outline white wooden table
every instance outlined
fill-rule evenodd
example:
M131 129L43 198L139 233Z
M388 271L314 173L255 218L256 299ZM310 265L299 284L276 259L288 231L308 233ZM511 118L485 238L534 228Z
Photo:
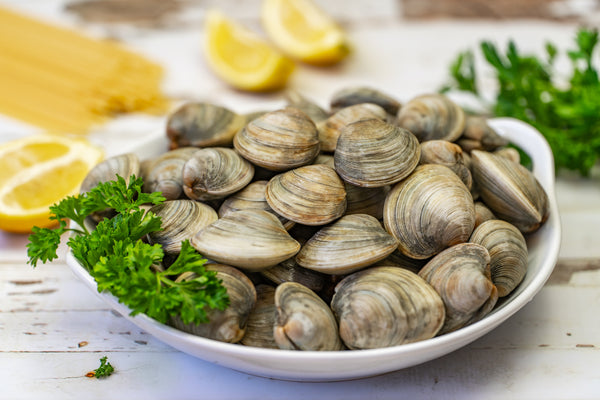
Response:
M72 275L62 256L56 262L33 269L25 263L26 236L0 233L0 399L98 399L102 398L153 399L293 399L300 398L389 399L408 398L419 399L600 399L600 266L600 173L589 179L585 180L562 174L557 180L557 196L564 230L559 262L551 279L531 303L491 333L452 354L415 367L368 379L329 383L302 383L278 381L250 376L204 362L166 346L110 310ZM493 39L503 44L511 36L526 50L541 51L544 39L551 39L562 48L569 45L576 25L533 21L507 22L473 21L467 23L446 21L408 22L393 17L398 11L394 1L382 1L379 7L369 7L370 2L354 0L344 7L326 6L344 21L354 46L354 56L341 66L325 69L300 66L289 84L326 106L329 96L337 89L352 84L366 84L385 90L404 100L421 93L435 90L446 80L448 63L459 50L474 48L480 39ZM50 20L86 29L96 35L117 37L149 57L163 63L167 72L165 91L172 96L187 99L208 99L242 112L275 107L284 103L280 94L252 95L233 91L214 78L204 64L200 51L202 8L192 8L171 17L168 23L142 28L101 24L86 25L62 9L63 0L3 1L7 4ZM164 118L128 117L109 123L100 133L112 152L116 143L133 143L150 131L164 128ZM35 132L31 127L0 117L0 141ZM257 27L255 1L230 5L228 12ZM85 378L85 374L99 366L99 358L106 355L117 372L106 380Z

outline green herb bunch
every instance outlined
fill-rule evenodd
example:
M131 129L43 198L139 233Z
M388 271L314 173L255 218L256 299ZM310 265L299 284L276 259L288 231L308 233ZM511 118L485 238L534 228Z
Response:
M577 171L584 176L588 175L600 156L600 84L598 72L593 64L594 51L598 43L598 30L582 28L577 31L575 39L575 48L566 52L572 64L572 71L567 80L561 79L555 68L558 50L553 44L547 43L545 47L545 59L520 53L514 41L509 41L505 55L490 41L481 41L481 50L486 61L493 67L498 85L498 91L494 102L490 106L490 112L497 116L507 116L517 118L531 124L545 136L553 152L556 168L563 168ZM485 103L477 82L477 75L472 51L466 51L459 54L450 67L451 83L441 91L458 90L472 93Z
M50 207L51 219L58 221L58 227L54 229L34 227L27 246L29 263L35 267L39 261L44 263L56 258L61 236L67 232L73 232L67 243L73 255L87 270L96 281L99 292L108 291L131 309L131 315L143 313L163 323L173 316L178 316L186 323L204 323L208 321L206 308L224 310L229 302L226 290L222 285L215 272L206 270L204 266L206 261L187 241L183 241L181 250L175 261L165 271L158 271L155 267L164 259L164 252L159 244L152 245L142 240L148 234L161 229L161 218L141 207L145 204L160 204L165 200L160 193L142 193L143 179L131 176L128 184L122 176L113 181L101 183L87 193L68 197ZM89 214L113 208L117 214L112 218L105 218L91 231L86 228L85 220ZM195 273L196 278L176 283L172 278L188 271ZM78 227L67 227L68 218L76 223Z

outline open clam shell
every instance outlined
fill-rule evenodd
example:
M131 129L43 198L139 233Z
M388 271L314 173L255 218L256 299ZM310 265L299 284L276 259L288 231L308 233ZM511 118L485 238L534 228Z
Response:
M378 119L367 119L358 121L345 126L341 131L334 156L335 169L344 180L357 186L366 187L380 187L395 183L408 176L417 165L420 157L420 146L415 136L406 130Z
M397 248L397 240L383 229L380 222L372 216L364 214L353 214L344 216L334 223L322 228L310 239L304 245L296 257L298 264L306 268L328 274L337 275L344 275L359 270L385 258Z
M508 159L488 152L475 150L471 152L473 177L479 191L481 198L497 217L513 224L523 233L529 233L538 229L548 218L549 210L549 203L547 194L533 174L523 166Z
M346 194L343 182L331 167L321 164L315 164L297 168L275 176L268 183L265 195L267 202L276 213L290 220L307 225L324 225L342 216L346 209Z
M315 159L319 152L320 147L316 125L305 113L293 107L286 108L267 113L251 121L235 135L233 145L240 155L254 164L269 170L283 171L309 164Z
M294 282L287 282L279 285L275 292L275 303L277 311L277 316L274 331L275 341L280 348L292 350L333 351L342 349L343 345L339 338L337 322L329 306L314 292L302 285Z
M444 301L446 312L446 318L440 334L453 331L481 319L492 310L498 298L498 292L490 277L490 256L485 247L474 243L462 243L445 250L434 257L420 270L419 275L434 287Z
M250 271L257 271L271 267L295 255L300 249L300 244L290 236L281 223L273 214L263 210L255 210L249 209L231 213L219 219L196 234L190 242L199 252L208 258L222 263L232 265Z
M528 253L527 244L521 232L514 226L506 221L494 219L485 222L478 226L474 231L469 241L484 246L488 251L490 255L490 265L491 279L497 288L499 297L504 297L511 293L523 279L527 271L527 265Z
M445 314L444 305L436 290L416 274L403 268L384 266L378 266L356 272L345 277L336 287L331 306L338 320L341 339L349 349L366 349L386 347L428 339L434 337L443 325Z
M468 241L475 224L475 212L473 200L469 191L455 173L445 166L434 164L425 164L417 167L409 177L395 185L388 194L384 206L384 225L387 231L399 240L399 250L404 254L412 258L419 259L428 258L453 245Z
M242 189L252 180L254 173L254 169L253 165L241 157L234 150L227 148L216 147L212 148L206 148L197 150L185 164L182 171L184 184L183 189L187 197L194 200L198 200L202 201L223 198Z

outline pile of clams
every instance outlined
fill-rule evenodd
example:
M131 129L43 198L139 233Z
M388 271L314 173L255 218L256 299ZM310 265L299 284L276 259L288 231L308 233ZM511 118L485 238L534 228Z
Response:
M134 173L144 178L144 191L161 191L168 201L150 209L162 218L164 230L149 236L149 242L162 244L167 255L176 255L185 238L207 259L227 289L232 303L226 311L210 311L208 324L186 326L175 318L170 324L182 330L212 339L251 346L298 350L339 350L380 348L419 341L448 333L484 318L502 297L508 296L522 281L528 268L527 235L537 230L548 218L548 196L531 172L519 164L518 155L481 117L470 116L448 98L439 94L423 94L403 104L375 88L361 87L344 89L332 96L329 111L297 93L289 93L285 108L243 115L211 103L186 103L170 116L166 127L171 149L157 158L140 160L129 153L109 159L91 170L87 185Z

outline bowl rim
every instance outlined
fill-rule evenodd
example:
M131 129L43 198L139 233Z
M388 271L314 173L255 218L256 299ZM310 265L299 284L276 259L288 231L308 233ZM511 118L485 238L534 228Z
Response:
M79 278L100 298L125 317L160 340L178 349L210 362L217 363L236 370L257 375L281 379L327 381L363 377L396 370L422 363L449 353L477 339L493 329L517 312L532 299L542 288L552 272L557 260L560 247L561 228L555 192L554 163L549 145L540 133L533 127L521 121L511 118L494 118L489 120L489 124L502 136L506 137L513 143L529 152L534 162L533 172L548 194L550 212L548 221L539 230L552 228L546 251L543 255L540 269L527 286L515 296L508 299L481 320L450 333L417 342L376 349L337 351L302 351L260 348L221 342L187 333L159 322L143 314L131 316L129 308L122 304L110 293L98 293L95 281L74 257L69 249L67 253L67 263L75 274ZM260 359L262 364L270 362L280 363L293 357L294 360L325 365L342 365L347 362L358 363L380 359L401 358L413 357L408 363L396 362L393 367L388 364L380 366L374 366L362 373L344 371L321 374L295 371L296 370L272 372L270 367L246 365L249 359ZM211 360L211 353L228 356L233 356L235 360ZM420 353L423 357L414 357Z

